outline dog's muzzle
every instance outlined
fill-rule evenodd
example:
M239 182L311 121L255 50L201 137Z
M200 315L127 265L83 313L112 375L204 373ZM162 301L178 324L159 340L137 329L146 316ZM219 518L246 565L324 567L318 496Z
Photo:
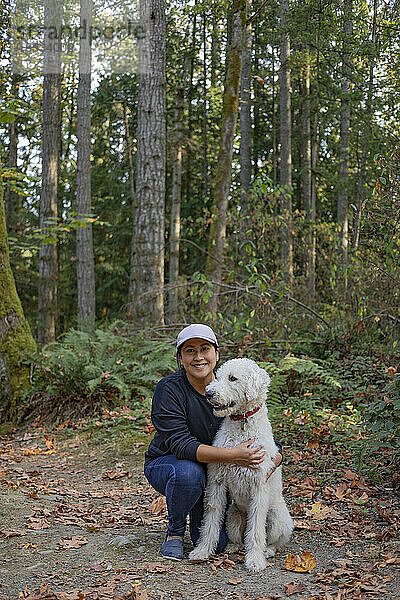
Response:
M207 400L211 402L212 404L211 400L215 397L215 391L206 389L205 395L206 395Z
M216 393L215 391L211 389L212 390L206 390L206 397L209 402L213 407L214 411L225 410L225 409L233 407L235 403L234 402L228 403L230 404L223 405L219 403L218 402L216 398Z

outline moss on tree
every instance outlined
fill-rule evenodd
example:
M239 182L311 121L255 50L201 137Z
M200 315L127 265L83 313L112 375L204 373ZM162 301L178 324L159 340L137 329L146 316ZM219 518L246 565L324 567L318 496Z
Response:
M2 179L0 174L0 359L2 368L0 372L0 399L3 403L7 401L10 407L11 415L15 414L16 402L22 391L29 385L29 368L23 361L25 354L35 351L36 347L29 325L24 316L20 300L17 292L9 258L8 239L6 229Z
M232 41L229 53L228 66L224 93L221 124L221 132L219 152L217 163L214 188L214 200L212 212L212 221L209 240L209 255L206 269L208 277L217 281L221 281L222 273L224 247L226 232L226 217L228 206L228 200L231 178L231 169L233 142L236 126L239 103L239 94L243 48L246 22L246 0L234 0L232 12L233 16ZM216 309L216 295L212 299L210 307L214 313Z

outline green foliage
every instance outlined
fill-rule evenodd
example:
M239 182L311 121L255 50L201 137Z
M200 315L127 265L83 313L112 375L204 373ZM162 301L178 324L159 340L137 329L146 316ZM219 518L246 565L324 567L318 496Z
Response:
M370 434L366 441L361 448L361 458L365 453L382 449L389 449L392 453L394 461L397 465L400 458L400 375L395 373L390 380L381 387L375 386L369 390L369 397L365 407L364 418L364 424Z
M123 322L116 322L104 329L97 329L92 333L74 330L70 330L61 341L44 346L35 359L36 366L31 393L45 392L56 400L67 397L76 397L77 402L96 394L96 398L108 397L111 390L116 403L121 399L133 401L140 395L148 396L153 390L156 382L166 373L174 369L174 355L168 343L145 339L145 333L139 336L131 336Z
M321 405L321 399L318 393L313 398L313 393L318 386L324 385L331 389L341 389L341 384L327 368L318 364L309 358L299 358L292 356L286 356L276 364L272 363L258 363L271 375L271 383L268 394L268 405L276 407L282 406L282 403L287 403L289 398L296 397L296 408L301 409L304 403L308 410L315 403L317 397Z

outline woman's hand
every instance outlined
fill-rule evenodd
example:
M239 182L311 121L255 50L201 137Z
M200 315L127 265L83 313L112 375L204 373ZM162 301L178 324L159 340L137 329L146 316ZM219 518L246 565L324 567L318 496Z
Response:
M259 466L264 460L265 451L263 450L261 445L251 447L255 440L255 438L249 440L238 445L230 450L232 457L231 462L236 465L246 467L255 470L259 469Z
M272 461L273 462L273 466L269 472L267 473L266 480L267 481L276 469L277 468L281 465L283 459L283 455L278 450L278 452Z

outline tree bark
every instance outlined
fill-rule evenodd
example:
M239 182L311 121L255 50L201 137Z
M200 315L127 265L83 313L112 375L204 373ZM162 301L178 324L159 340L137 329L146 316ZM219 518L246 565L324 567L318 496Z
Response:
M175 136L174 142L175 146L172 179L172 199L170 229L169 258L169 283L170 285L168 297L168 317L170 322L176 322L178 315L178 289L180 238L181 224L180 220L181 204L182 172L183 121L185 79L188 65L188 61L186 58L183 73L183 77L178 82L176 87L175 102L174 130Z
M290 86L290 41L287 21L289 8L288 0L281 0L280 5L281 42L280 53L280 59L281 63L280 72L280 143L281 147L280 158L280 184L282 189L281 198L281 230L280 234L281 248L281 267L283 276L287 284L291 287L293 286L293 261L292 238L292 167L291 144L291 109Z
M202 101L203 111L203 127L202 131L203 137L203 198L207 197L209 188L208 181L208 162L207 125L208 116L207 113L207 56L206 29L206 14L204 10L203 15L203 97Z
M365 112L367 120L367 127L363 134L362 154L358 181L356 201L356 208L354 212L353 227L353 250L357 250L359 242L361 215L364 201L365 185L365 174L367 159L369 151L369 145L372 133L372 120L373 110L372 106L375 63L375 56L371 56L370 63L368 89L365 107ZM373 7L373 19L371 41L374 52L376 48L377 14L377 0L374 0Z
M234 0L232 10L232 38L229 56L223 102L221 125L221 133L219 151L216 169L214 192L214 200L209 241L209 253L206 270L209 279L219 282L222 278L225 239L226 235L226 218L231 178L231 167L233 147L233 141L237 120L242 56L246 24L246 0ZM210 309L214 315L218 304L218 289L216 288L211 300Z
M126 148L127 157L128 161L129 173L129 178L131 201L133 207L135 200L134 175L134 171L132 153L132 144L129 129L129 125L127 111L127 104L124 98L121 102L123 110L123 115L125 132Z
M315 258L314 238L315 218L315 204L312 200L312 154L310 110L310 55L309 46L304 47L304 61L302 71L302 102L301 109L302 131L302 181L303 205L306 218L307 244L307 258L306 277L308 285L309 298L309 302L313 307L315 300L315 266L314 262Z
M8 234L15 234L17 231L18 215L21 207L20 196L11 189L10 183L7 183L5 193L5 202L6 222ZM18 122L16 118L9 126L9 145L8 166L11 170L15 170L17 167L18 130ZM12 62L13 71L11 83L11 96L14 98L18 98L19 94L19 81L20 79L18 73L14 71L16 67Z
M255 180L258 174L259 148L260 143L258 134L260 125L260 108L262 101L261 94L262 96L262 91L261 84L255 80L253 90L254 98L253 102L254 120L254 129L255 135L254 135L252 152L253 156L253 168L254 178ZM259 34L259 24L257 20L254 29L254 72L257 76L259 72L260 53Z
M246 26L244 46L243 48L240 90L240 148L239 152L240 160L241 203L243 217L249 213L249 194L252 171L251 159L252 139L251 106L251 60L252 38L252 28L251 23L247 22ZM247 0L247 15L251 15L252 5L252 0Z
M346 271L348 256L348 204L349 166L348 162L349 156L349 143L351 111L350 106L351 80L351 62L349 46L352 34L352 0L345 0L343 6L344 13L343 20L342 73L341 97L340 137L339 154L338 187L337 214L337 220L339 231L339 262L338 281L341 289L345 290L347 286L347 278Z
M93 4L92 0L81 0L80 7L80 27L79 74L77 104L77 212L78 218L87 217L91 214L91 168L90 164L91 142L90 136L91 126L91 40L92 14ZM95 319L95 283L92 224L88 221L86 226L77 228L76 234L77 276L78 308L78 327L82 329L90 329L94 327Z
M139 47L137 153L137 172L133 230L129 297L130 301L130 312L139 322L155 324L164 323L164 298L163 294L164 276L164 217L165 195L166 104L165 53L166 29L165 0L142 0L140 6L140 17L143 33L139 42Z
M42 182L40 206L40 228L42 234L49 235L49 222L55 224L57 216L58 169L60 141L59 114L60 108L61 86L61 4L58 0L44 0L44 21L45 25L44 42L43 114L42 157ZM57 244L41 241L39 251L38 323L38 342L45 343L55 340L56 330L58 268L57 267Z
M214 1L212 7L212 23L211 46L211 58L210 77L211 87L214 88L217 84L217 71L219 66L220 60L220 47L219 32L220 8L218 5L218 1Z
M22 362L24 355L36 351L36 345L31 333L30 327L24 316L16 288L14 279L10 264L8 242L5 219L5 213L3 199L3 189L2 180L0 175L0 402L10 408L11 417L15 416L16 403L21 392L29 385L29 368Z
M316 169L318 161L319 147L319 114L320 98L319 75L319 20L318 22L316 45L317 49L316 54L315 100L313 123L312 145L311 152L311 195L310 216L311 220L310 227L310 237L308 275L308 287L310 295L311 303L316 300L316 211L318 191L318 183Z
M197 18L197 12L195 12L193 19L192 40L191 47L190 70L188 96L188 110L187 133L186 163L186 183L185 188L187 201L191 200L191 182L192 146L192 124L193 87L194 68L195 56L196 40Z

